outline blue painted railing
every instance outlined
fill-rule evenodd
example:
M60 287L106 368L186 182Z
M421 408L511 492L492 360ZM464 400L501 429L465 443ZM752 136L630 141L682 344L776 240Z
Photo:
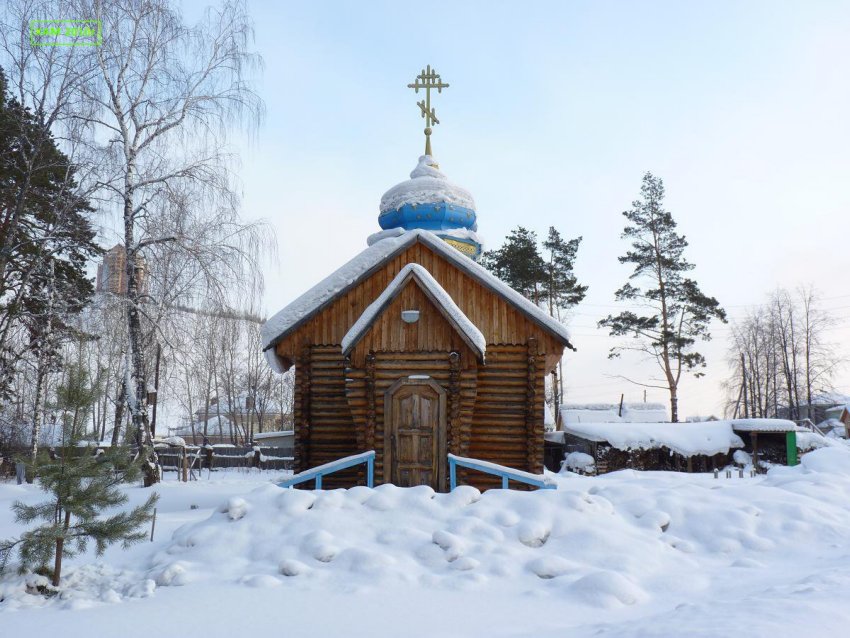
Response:
M316 467L297 474L277 484L280 487L289 487L312 480L315 480L315 489L322 489L322 478L327 475L365 463L367 467L367 487L374 487L374 468L375 450L342 458Z
M463 467L502 477L502 489L508 489L511 480L531 485L543 489L556 489L556 484L542 475L537 475L489 462L454 455L448 454L450 478L450 489L454 490L457 485L457 466Z

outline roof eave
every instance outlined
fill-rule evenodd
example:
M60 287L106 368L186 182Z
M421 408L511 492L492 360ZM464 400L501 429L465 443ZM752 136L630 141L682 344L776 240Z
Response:
M430 232L417 229L402 235L403 239L396 248L333 295L323 302L269 342L262 350L266 351L275 347L285 339L330 305L338 298L358 285L365 279L379 270L388 261L419 241L432 248L437 246L436 242L443 242L437 236ZM469 276L505 301L520 312L546 333L550 335L563 345L573 351L578 351L566 336L548 326L532 313L527 311L502 294L498 289L493 287L475 271L464 269L464 273ZM446 243L446 248L456 251L457 255L442 251L437 247L437 252L451 260L470 259L459 251Z

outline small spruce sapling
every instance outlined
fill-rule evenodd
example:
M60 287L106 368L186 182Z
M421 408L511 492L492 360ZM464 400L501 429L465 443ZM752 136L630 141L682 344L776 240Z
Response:
M62 458L40 466L38 480L40 487L49 494L50 499L35 505L27 505L19 501L11 506L18 523L28 524L43 521L41 525L25 532L18 538L0 542L0 572L5 568L16 548L20 559L19 572L34 571L51 574L49 563L53 561L52 582L54 587L59 586L63 559L85 551L90 541L94 542L97 555L101 556L109 545L120 542L125 548L146 538L147 532L140 528L151 520L153 509L158 499L158 494L151 494L144 504L126 511L105 515L105 511L124 505L129 499L119 486L141 479L140 463L130 458L126 449L112 449L94 456L88 454L78 458Z

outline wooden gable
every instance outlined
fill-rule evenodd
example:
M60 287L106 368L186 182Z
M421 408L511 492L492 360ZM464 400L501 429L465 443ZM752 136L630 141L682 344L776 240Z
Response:
M541 355L545 355L547 372L553 368L563 353L565 343L535 320L469 274L421 242L417 241L391 257L349 289L343 292L281 339L275 346L276 354L290 364L305 345L339 345L345 335L358 318L389 284L404 266L416 262L426 268L462 311L482 332L488 344L526 344L532 339ZM388 347L391 336L379 328L372 340L381 348Z
M353 367L364 367L366 354L371 351L392 351L405 352L428 351L459 352L462 356L462 368L469 368L483 353L478 352L459 331L417 282L415 278L411 278L401 289L398 295L387 304L353 346L349 354ZM402 310L419 310L419 319L413 323L405 323L401 317Z

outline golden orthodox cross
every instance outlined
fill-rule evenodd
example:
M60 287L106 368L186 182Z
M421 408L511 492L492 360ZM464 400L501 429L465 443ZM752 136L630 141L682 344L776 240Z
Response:
M420 89L424 89L425 93L425 99L417 102L421 112L421 116L426 120L426 127L424 131L426 139L425 155L431 156L431 150L430 137L432 130L431 128L432 124L440 124L439 120L436 116L434 108L431 107L431 89L437 89L437 93L441 93L442 89L450 86L442 81L440 75L428 65L416 78L414 83L408 84L408 88L413 88L418 95Z

